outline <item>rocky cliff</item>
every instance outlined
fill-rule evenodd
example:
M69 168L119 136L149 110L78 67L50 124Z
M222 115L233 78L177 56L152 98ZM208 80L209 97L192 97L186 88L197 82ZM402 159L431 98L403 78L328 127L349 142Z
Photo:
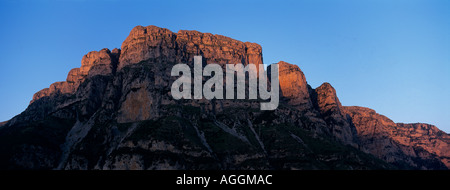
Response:
M172 66L180 62L193 66L193 56L202 55L204 64L253 63L259 65L263 64L261 47L254 43L238 41L224 36L194 31L180 31L176 33L154 26L136 26L123 43L121 49L93 51L83 57L80 68L71 69L65 82L58 82L36 93L26 110L0 127L0 168L5 169L447 169L449 165L449 135L430 125L424 124L397 124L367 108L342 106L333 87L328 82L313 90L308 84L299 66L279 61L280 105L275 111L260 111L259 106L260 100L173 100L169 90L176 77L169 76Z
M47 97L56 94L70 94L75 92L80 84L88 77L99 75L111 75L115 73L118 64L120 53L120 49L114 49L112 52L106 48L99 51L94 51L90 52L83 57L81 63L81 67L72 69L68 74L66 81L62 82L56 82L50 85L50 87L42 90L34 94L33 98L30 103L30 104L39 99L43 97Z
M331 132L333 137L345 144L348 144L357 147L359 147L360 142L356 132L356 129L353 124L351 120L348 116L344 111L342 106L336 94L336 90L328 83L324 83L316 89L311 90L312 96L312 102L314 102L315 107L318 111L323 119L327 122L327 126Z
M303 109L311 109L312 105L309 93L308 86L305 75L298 66L290 64L283 61L278 62L279 72L280 96L285 98L285 99L289 105L296 106Z
M194 56L198 55L202 55L205 63L232 64L241 63L245 65L250 63L258 65L262 64L262 49L260 45L248 42L241 42L228 37L195 31L180 30L178 33L174 33L167 29L161 28L154 26L148 26L146 27L138 26L133 28L129 35L122 44L122 53L120 60L119 69L131 64L139 63L141 61L149 61L161 63L188 63L192 62Z
M450 147L449 135L442 131L431 125L418 123L412 124L395 123L385 116L378 114L373 110L368 108L351 106L353 107L344 107L344 112L351 117L352 121L356 128L361 145L365 151L391 163L398 165L407 165L422 169L428 169L431 165L439 168L450 167L448 160Z

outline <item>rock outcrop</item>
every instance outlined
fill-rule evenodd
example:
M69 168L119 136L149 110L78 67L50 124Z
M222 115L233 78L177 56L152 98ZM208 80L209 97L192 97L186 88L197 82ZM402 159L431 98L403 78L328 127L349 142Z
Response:
M115 49L111 52L109 49L105 48L99 51L93 51L83 56L81 63L81 67L72 69L68 74L66 81L60 82L56 82L50 85L50 87L42 90L34 94L33 98L30 103L30 104L43 97L49 96L57 94L71 94L75 92L80 84L89 76L102 75L110 75L115 73L117 66L120 53L120 49Z
M83 56L80 68L71 69L65 82L57 82L36 93L26 110L6 123L0 123L0 169L447 169L449 165L449 135L431 125L423 124L398 124L368 108L342 106L334 89L328 82L313 90L308 84L299 66L279 61L280 105L275 111L260 111L258 100L198 100L172 99L170 87L176 78L170 76L171 67L178 63L186 63L192 66L194 56L203 55L203 63L234 64L238 63L262 65L262 49L258 44L238 41L224 36L185 30L174 33L167 29L151 26L136 26L124 41L121 49L93 51Z
M309 93L308 86L304 73L301 70L297 65L290 64L283 61L278 62L279 70L280 97L284 97L288 101L288 105L297 106L302 109L311 109L312 105Z
M392 136L393 139L400 144L405 146L414 147L414 149L419 149L424 150L429 153L436 157L450 169L450 136L433 125L421 123L415 123L409 124L401 123L397 123L395 132ZM420 151L416 151L415 155L420 154Z
M450 136L444 132L431 125L425 124L397 124L388 118L375 112L374 110L362 107L350 106L352 107L343 107L344 113L349 115L357 131L361 146L368 152L390 163L402 166L411 166L422 169L442 168L449 167L448 163L450 148Z
M359 142L355 127L352 124L352 123L344 112L341 104L337 96L336 91L329 83L323 83L322 85L312 91L312 101L320 113L323 118L327 123L330 130L334 137L343 143L357 147Z

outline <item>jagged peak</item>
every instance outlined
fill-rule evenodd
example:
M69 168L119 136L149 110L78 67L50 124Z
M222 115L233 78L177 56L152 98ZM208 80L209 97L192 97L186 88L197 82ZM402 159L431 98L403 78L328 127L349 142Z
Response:
M317 105L321 112L325 112L327 111L336 109L336 112L340 110L342 106L336 93L336 91L334 87L329 83L328 82L324 82L324 83L315 89L316 97L315 96L315 101Z
M281 96L287 99L288 103L289 104L298 108L302 110L311 108L312 104L310 98L308 86L305 75L297 65L293 64L283 61L278 61L279 73L279 80ZM270 74L272 65L269 65L267 70Z
M121 50L116 48L111 51L107 48L104 48L99 51L93 51L89 52L82 57L81 64L81 68L75 68L70 70L67 76L66 81L52 83L49 88L45 88L34 94L30 104L43 97L49 96L55 94L61 94L74 93L80 84L88 77L98 75L109 75L115 73L120 55Z

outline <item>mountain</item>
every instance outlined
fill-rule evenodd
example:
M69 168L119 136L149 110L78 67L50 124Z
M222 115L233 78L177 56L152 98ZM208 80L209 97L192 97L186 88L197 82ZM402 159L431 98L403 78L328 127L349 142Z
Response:
M364 151L395 165L402 166L413 166L414 168L425 169L432 167L437 168L450 167L449 157L450 159L450 136L433 125L418 123L411 124L395 123L387 117L383 116L368 108L352 106L350 107L344 107L344 112L352 118L353 123L356 127L361 146L365 149Z
M171 69L175 64L186 63L192 68L194 64L194 56L202 55L203 65L216 63L224 68L226 64L237 63L263 65L262 48L258 44L238 41L221 35L182 30L176 33L156 26L137 26L132 30L120 49L93 51L82 57L81 68L72 69L68 74L66 81L53 83L50 87L36 93L25 111L0 126L0 169L203 169L449 169L450 136L434 126L426 124L397 124L368 108L342 106L334 88L327 82L315 89L309 87L304 74L298 66L282 61L278 62L280 99L278 108L271 111L260 111L261 100L242 99L232 100L208 99L176 100L171 97L171 85L178 78L171 76ZM267 69L268 73L273 69L271 64ZM209 78L204 76L203 83Z

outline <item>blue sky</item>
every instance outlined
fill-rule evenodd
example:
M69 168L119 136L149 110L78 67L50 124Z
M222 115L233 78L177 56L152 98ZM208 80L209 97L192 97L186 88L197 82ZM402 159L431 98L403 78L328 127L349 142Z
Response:
M175 32L182 29L195 30L228 36L243 41L255 42L263 46L263 57L266 64L275 63L281 60L299 65L305 74L309 84L314 88L327 81L334 86L343 105L357 105L371 108L397 122L423 122L432 124L449 133L450 127L450 0L344 0L340 1L322 0L274 1L116 1L59 0L29 1L1 0L0 8L0 121L7 120L25 110L34 93L57 81L64 81L71 68L80 67L82 56L90 51L106 48L119 48L132 28L137 25L154 25L170 29Z

